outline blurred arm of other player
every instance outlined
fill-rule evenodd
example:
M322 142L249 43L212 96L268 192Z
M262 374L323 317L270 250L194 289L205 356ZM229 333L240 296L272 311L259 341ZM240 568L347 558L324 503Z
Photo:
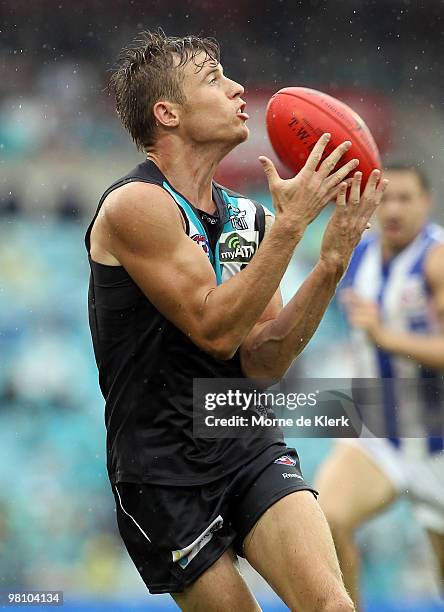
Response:
M335 149L318 167L330 136L326 134L319 139L301 172L293 178L273 183L273 194L277 220L263 241L257 254L246 268L218 287L212 266L201 248L186 235L180 212L168 193L159 186L136 182L125 185L114 191L107 197L99 213L96 233L92 235L95 247L114 257L114 265L122 265L157 309L204 351L220 359L228 359L233 356L263 312L277 290L293 253L307 226L336 194L343 179L356 165L354 159L332 174L337 163L350 145L347 141ZM268 174L268 160L262 158L262 162ZM337 275L330 272L332 279Z
M418 333L403 333L395 332L386 327L381 320L377 304L362 298L349 289L344 291L343 301L351 324L364 330L372 342L385 351L407 357L416 361L425 367L442 370L444 369L444 271L443 267L444 251L444 245L439 245L430 250L425 262L425 276L432 295L432 304L440 325L440 334L436 336L425 335Z
M277 380L284 375L297 355L300 354L316 330L323 315L349 262L352 253L367 226L369 220L380 201L387 181L380 181L380 172L376 170L371 174L361 198L360 193L362 173L358 172L354 175L349 198L346 203L346 191L347 185L343 183L337 196L335 211L325 231L321 248L320 258L314 269L288 304L283 309L280 297L276 295L242 346L241 355L244 372L251 377L270 377ZM273 183L269 185L273 194Z

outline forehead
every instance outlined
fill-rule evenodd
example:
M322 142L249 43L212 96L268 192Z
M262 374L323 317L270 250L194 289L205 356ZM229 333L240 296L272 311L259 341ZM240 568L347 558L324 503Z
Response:
M388 170L384 171L384 177L389 180L386 190L386 194L397 191L402 191L417 192L423 190L421 182L418 176L414 170L404 169L406 170Z
M173 54L175 66L182 72L184 79L189 80L200 80L203 76L204 72L214 68L221 67L217 60L204 51L198 51L197 53L190 56L181 66L180 57L178 54Z

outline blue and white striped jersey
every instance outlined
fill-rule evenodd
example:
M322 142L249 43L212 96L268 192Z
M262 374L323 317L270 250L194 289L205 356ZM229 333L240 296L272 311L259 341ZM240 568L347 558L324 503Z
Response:
M395 445L412 454L420 456L443 449L443 416L444 395L443 372L433 371L422 366L413 359L384 352L371 343L363 330L353 329L352 334L354 369L354 378L384 378L380 396L379 406L372 406L373 414L364 415L364 419L377 424L374 429L383 432ZM424 264L428 251L438 244L444 243L444 228L429 222L416 238L404 249L387 263L382 260L379 236L375 233L367 235L356 248L341 287L350 287L361 297L378 303L383 323L393 331L406 332L430 335L438 332L438 324L433 308L430 290L424 274Z

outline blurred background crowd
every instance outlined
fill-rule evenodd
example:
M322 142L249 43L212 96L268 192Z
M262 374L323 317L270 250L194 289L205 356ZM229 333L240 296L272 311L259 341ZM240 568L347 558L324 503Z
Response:
M444 3L440 0L375 0L371 1L275 0L92 0L69 3L64 0L0 0L0 438L0 588L64 589L68 597L93 601L146 598L145 589L129 562L116 533L114 507L105 471L103 400L100 396L87 323L86 303L88 264L82 238L102 191L142 159L118 121L105 86L120 49L141 30L161 27L169 34L203 33L219 39L225 73L244 84L252 138L224 160L218 178L228 186L251 195L271 206L257 155L261 153L274 157L267 139L263 116L269 96L283 86L300 85L323 90L350 103L367 121L383 154L407 156L426 170L433 184L436 220L444 221L443 125L444 119ZM364 556L365 597L379 610L395 610L400 599L431 599L437 592L427 543L419 529L409 522L408 508L401 504L363 530L359 537ZM333 302L317 334L296 364L292 375L316 377L348 377L350 365L346 328L337 304ZM284 279L283 294L289 297L314 264L328 211L308 231ZM328 440L298 441L304 471L310 479L328 450ZM164 600L156 598L151 609Z

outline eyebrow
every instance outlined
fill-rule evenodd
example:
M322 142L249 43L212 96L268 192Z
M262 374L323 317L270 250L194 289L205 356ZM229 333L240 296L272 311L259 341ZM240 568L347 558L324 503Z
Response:
M202 79L202 80L206 79L209 75L215 72L219 72L219 73L223 74L223 70L219 65L214 67L213 67L205 73Z

